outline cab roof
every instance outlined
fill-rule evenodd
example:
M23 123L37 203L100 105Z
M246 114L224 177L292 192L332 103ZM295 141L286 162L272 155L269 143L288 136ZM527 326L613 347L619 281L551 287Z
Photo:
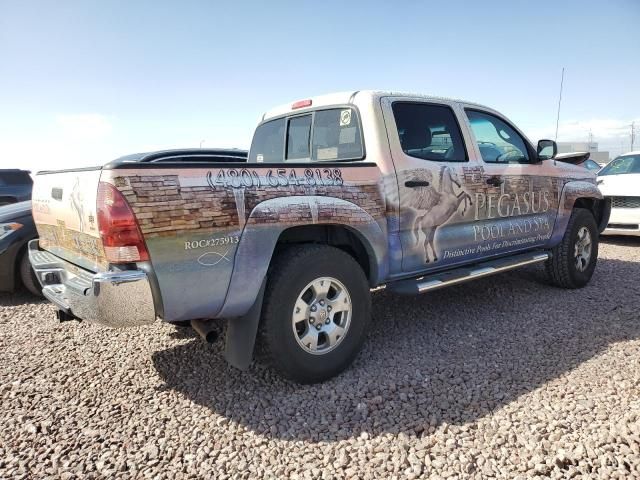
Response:
M428 101L443 102L453 102L473 105L484 109L491 110L490 108L483 105L458 99L407 92L368 90L362 90L360 91L350 91L340 92L306 98L305 100L311 100L311 105L307 107L293 109L292 107L295 101L277 106L263 114L262 121L275 117L287 114L294 111L297 113L315 109L326 106L337 105L353 104L356 98L365 100L374 101L386 96L405 97L409 97Z

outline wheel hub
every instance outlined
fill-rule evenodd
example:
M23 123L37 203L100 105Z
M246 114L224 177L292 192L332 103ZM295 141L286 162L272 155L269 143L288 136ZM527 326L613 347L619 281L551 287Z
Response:
M309 283L299 295L293 310L292 325L297 342L306 352L319 355L327 353L339 345L345 337L350 324L352 309L350 297L345 285L333 277L321 277Z
M592 238L588 229L583 226L578 230L577 237L575 244L574 253L575 263L577 271L585 271L589 264L591 258L592 246Z

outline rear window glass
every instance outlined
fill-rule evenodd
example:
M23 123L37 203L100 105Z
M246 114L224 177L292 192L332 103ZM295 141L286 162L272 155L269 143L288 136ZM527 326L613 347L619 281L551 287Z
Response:
M357 159L363 158L363 151L359 121L356 110L349 108L325 110L315 112L315 118L312 141L312 148L313 160L322 161Z
M312 121L312 114L299 117L294 117L289 119L289 125L287 137L287 149L286 160L295 160L308 159L310 150L310 137Z
M356 110L348 107L314 111L309 114L293 117L278 119L266 122L259 126L255 132L249 156L249 162L260 162L305 161L332 161L359 160L364 158L364 152L359 118ZM287 128L285 140L285 127Z
M257 128L252 141L249 157L249 162L283 162L284 142L285 119L282 118L264 123Z
M31 185L33 182L30 176L27 172L4 172L0 171L0 185Z

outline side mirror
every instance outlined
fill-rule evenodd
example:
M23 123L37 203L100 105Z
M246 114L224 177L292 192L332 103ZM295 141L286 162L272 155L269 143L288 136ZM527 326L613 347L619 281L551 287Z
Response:
M551 159L555 157L557 153L557 145L555 141L546 139L538 140L537 151L537 156L540 161Z

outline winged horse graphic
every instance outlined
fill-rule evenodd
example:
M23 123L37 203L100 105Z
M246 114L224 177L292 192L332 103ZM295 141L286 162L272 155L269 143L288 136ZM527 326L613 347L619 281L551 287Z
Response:
M438 228L446 223L459 209L461 204L463 204L461 215L465 214L468 202L469 206L473 205L471 197L463 188L455 172L445 165L440 170L438 188L433 187L432 172L428 170L416 170L410 173L411 180L420 180L429 182L429 186L422 186L411 189L411 192L407 195L406 202L402 202L414 214L411 227L416 247L419 243L419 232L422 231L424 235L424 254L426 263L436 262L438 259L434 243L434 239ZM461 189L457 194L454 189L454 185ZM431 247L432 258L430 258L428 248Z
M82 202L83 198L79 177L76 177L74 186L71 193L70 198L71 205L72 209L78 217L79 221L79 228L80 232L84 232L84 207Z

